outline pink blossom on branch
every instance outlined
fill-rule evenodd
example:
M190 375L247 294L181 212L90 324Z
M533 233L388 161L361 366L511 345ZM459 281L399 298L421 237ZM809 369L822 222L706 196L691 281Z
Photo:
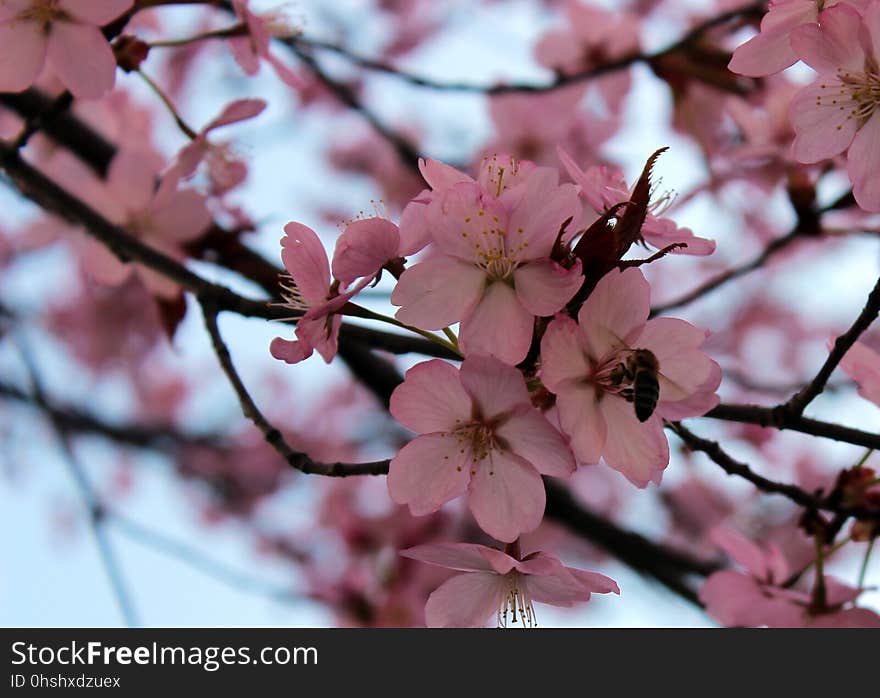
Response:
M436 330L461 321L459 343L464 354L491 354L512 365L524 360L531 344L535 317L552 316L570 300L583 282L579 263L567 270L549 258L563 223L578 213L577 193L574 185L559 185L557 170L498 157L482 168L479 181L461 181L459 172L447 166L426 165L434 181L449 180L448 187L436 186L429 203L419 210L436 246L435 254L405 271L391 297L392 303L401 306L396 315L399 321L427 330Z
M853 185L853 194L860 207L868 211L880 211L880 121L880 96L878 68L880 57L880 2L875 0L865 9L864 18L850 5L841 3L821 12L819 24L803 25L792 33L792 44L802 60L818 72L816 80L797 94L791 103L790 114L796 134L792 149L795 159L803 163L820 162L847 151L847 170Z
M564 566L555 556L542 552L531 553L520 559L499 550L480 545L459 543L442 543L416 546L400 552L404 556L430 564L463 572L446 581L430 595L425 609L426 625L430 627L483 627L494 615L499 626L521 623L523 627L537 625L533 602L565 607L588 601L593 593L620 593L615 581L603 575Z
M738 47L734 52L728 67L732 72L752 77L760 77L774 74L796 63L799 56L791 41L792 33L801 26L816 23L819 19L820 11L839 4L846 4L863 10L870 0L770 0L768 12L761 21L759 33Z
M0 4L0 92L20 92L32 86L47 64L65 87L77 98L98 98L113 88L115 80L116 59L100 27L114 20L132 7L134 0L3 0Z
M601 279L578 313L577 321L560 314L549 325L542 341L540 375L546 387L555 395L563 432L570 436L573 451L581 462L592 464L602 460L641 488L653 481L658 484L669 461L669 447L663 428L663 419L678 419L702 415L718 403L717 389L721 378L720 367L700 350L707 333L682 320L670 318L648 319L650 308L650 287L639 269L631 268L621 272L614 269ZM635 392L635 377L626 375L626 369L641 351L649 351L655 361L659 392L655 407L643 422L637 415L632 401L639 399Z
M858 386L858 394L880 407L880 354L861 342L856 341L840 362L840 367Z
M216 195L222 195L243 182L247 175L247 166L232 153L228 144L217 144L209 142L208 137L211 132L222 127L254 118L260 114L266 107L265 101L257 99L242 99L228 104L219 115L198 132L193 140L178 153L177 160L168 175L186 180L194 175L200 163L206 162L212 191Z
M286 234L282 239L282 261L292 281L284 286L285 307L305 312L297 322L296 331L297 340L274 339L269 347L274 358L290 363L297 363L311 356L315 349L328 364L337 352L341 317L338 313L346 303L372 281L386 263L396 258L400 243L397 226L382 218L371 218L350 223L338 240L332 268L335 279L331 277L331 267L322 243L313 230L302 224L294 222L288 223L284 229ZM363 277L353 288L347 287L359 277Z
M470 509L481 528L495 538L509 543L540 524L544 513L545 492L541 474L564 477L574 471L575 463L568 445L556 429L531 405L522 373L492 357L470 356L463 362L460 370L441 360L431 360L417 365L407 372L404 383L397 387L391 397L390 412L401 424L421 435L410 442L392 459L387 480L390 495L395 502L408 505L414 515L421 516L438 510L447 502L467 492Z
M863 590L853 588L829 576L824 576L824 607L818 609L811 593L793 588L788 582L792 573L780 549L772 542L764 549L735 532L719 528L710 533L711 540L745 570L722 570L711 575L700 589L699 596L708 613L722 624L732 626L807 627L880 627L880 616L870 610L851 606Z

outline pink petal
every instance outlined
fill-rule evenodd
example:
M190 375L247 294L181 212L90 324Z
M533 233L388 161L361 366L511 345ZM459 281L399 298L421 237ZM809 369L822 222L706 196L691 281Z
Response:
M851 143L858 129L858 119L846 118L849 114L849 106L842 110L839 105L833 103L828 94L840 90L840 84L834 76L824 76L797 93L791 103L789 113L796 135L792 148L793 157L801 163L815 163L832 157L844 151Z
M715 527L708 536L712 543L724 551L727 555L745 568L756 578L766 582L770 576L765 553L759 546L733 530L721 527Z
M562 430L570 437L571 447L578 460L586 464L594 464L599 462L605 446L607 435L607 425L598 400L598 394L591 385L579 381L558 385L557 404Z
M541 355L540 376L546 387L554 393L560 384L568 381L585 379L590 373L590 367L585 354L585 341L576 322L568 316L558 315L547 327L541 343Z
M704 604L708 614L726 626L754 626L770 625L774 627L797 627L803 625L804 613L799 607L789 601L767 598L758 584L752 577L734 571L721 571L711 575L699 590L700 601Z
M565 478L575 470L576 465L570 448L561 435L547 420L543 415L529 405L523 405L496 430L496 434L502 438L512 452L528 461L542 474Z
M544 575L529 575L524 578L523 583L534 601L561 607L570 607L577 603L589 601L591 595L590 591L581 584L560 562L558 567L553 573Z
M876 164L880 161L880 112L876 111L866 124L861 127L855 136L848 152L847 167L848 173L853 184L853 194L859 206L866 211L880 212L880 173Z
M432 628L472 628L483 627L493 614L496 614L507 591L507 584L502 576L492 573L471 572L455 576L445 582L429 596L425 609L426 625Z
M164 196L160 190L150 210L151 233L165 240L181 243L188 242L195 239L205 232L212 222L212 218L206 206L206 196L192 189L183 189Z
M567 568L569 572L575 576L582 585L592 593L611 593L620 594L619 587L615 580L596 572L586 571L573 568Z
M819 73L832 75L842 70L853 70L860 71L864 68L865 52L858 39L861 17L858 11L848 4L840 3L821 12L819 16L819 24L809 23L798 27L791 31L791 46L800 58Z
M59 8L64 10L69 15L84 23L101 26L114 20L132 7L134 0L58 0Z
M706 256L712 254L716 247L716 241L697 237L690 228L680 228L669 218L658 218L648 215L642 228L641 232L645 242L658 249L662 249L674 243L685 243L688 247L675 249L670 253L696 256Z
M461 367L460 377L462 385L478 407L482 417L490 419L508 412L521 405L530 406L529 395L522 373L516 369L492 357L477 355L467 357Z
M391 296L392 304L401 306L395 315L400 322L428 330L441 329L457 322L478 302L482 295L486 277L484 272L470 264L446 257L435 257L408 268L402 275Z
M429 201L425 199L425 195L430 196L430 191L424 190L420 195L406 205L400 217L400 237L401 243L399 251L400 256L406 257L418 253L431 242L431 230L427 218L427 208Z
M344 288L359 277L374 277L387 262L397 257L400 244L400 235L397 226L390 221L382 218L375 217L350 223L337 241L332 262L333 276L339 280Z
M435 434L426 434L407 443L390 463L387 484L391 498L399 504L408 504L412 515L419 516L436 511L446 503L464 493L471 475L471 452L462 453L458 440L453 435Z
M20 92L31 86L36 80L42 70L46 58L47 37L36 22L12 22L7 24L0 24L0 92Z
M480 527L491 536L501 541L512 542L522 533L534 530L542 521L545 504L545 494L543 482L538 472L525 460L511 453L495 450L484 460L480 462L471 481L469 500L470 509Z
M568 219L576 217L580 212L577 187L570 184L558 185L558 172L555 168L544 167L535 169L528 177L522 191L522 196L511 214L507 230L507 235L510 249L528 245L516 254L519 259L539 259L549 255L563 223Z
M434 242L443 253L468 262L484 263L492 251L500 251L506 246L503 234L507 232L507 212L502 203L484 193L483 189L476 183L460 183L437 194L427 210L428 222Z
M293 341L280 338L274 338L270 344L270 352L273 357L290 364L296 364L310 357L314 351L314 347L307 343L301 340Z
M704 343L706 332L678 318L657 318L649 321L640 336L634 341L634 346L650 350L658 360L662 377L660 399L664 401L680 401L697 392L706 382L714 368L714 362L696 348Z
M483 551L489 548L483 545L459 543L435 543L417 546L399 551L402 556L449 569L468 572L495 572ZM507 556L510 560L508 571L513 568L515 561Z
M466 174L447 164L429 158L419 160L419 169L424 179L433 191L441 191L462 182L473 182L473 179Z
M515 289L520 302L531 314L541 317L551 316L562 309L580 288L584 281L579 260L572 268L567 270L550 260L530 262L516 269L514 273Z
M777 27L769 30L764 30L741 45L734 52L732 58L728 65L728 69L735 73L752 77L759 77L774 74L794 64L798 60L797 55L791 45L790 36L793 25Z
M815 616L807 623L807 627L818 628L880 628L880 615L873 611L865 608L850 608L827 614L822 614Z
M266 106L266 101L259 99L241 99L233 102L227 105L220 114L205 127L202 132L205 134L217 128L253 118L263 112Z
M476 354L490 354L507 363L514 365L525 359L531 344L534 326L534 316L525 309L519 301L515 291L504 282L495 282L488 287L476 307L462 320L459 341L459 345L465 355Z
M880 406L880 355L861 342L855 342L840 362L841 368L858 384L858 393L864 398Z
M340 316L336 315L331 317L322 317L314 319L304 316L297 324L296 334L299 339L314 347L322 357L325 362L329 364L335 356L338 350L338 338L342 320Z
M152 199L155 191L157 170L153 166L153 161L145 155L131 150L122 150L117 152L110 165L107 177L107 182L113 196L131 212L141 212L145 210Z
M639 329L646 323L650 309L650 286L638 268L629 268L622 272L615 269L608 273L601 279L580 310L578 316L579 323L595 359L601 358L611 350L626 341L627 336Z
M638 421L632 404L616 396L606 395L599 405L607 425L607 436L602 458L609 466L617 470L638 487L646 487L651 481L659 485L664 471L669 462L669 448L660 419L656 414L643 423Z
M95 26L65 22L53 22L48 40L47 59L52 69L61 81L75 97L88 99L102 96L112 88L115 82L116 60L108 42L99 29Z
M286 235L281 239L282 251L282 260L286 269L291 275L305 300L311 304L323 301L327 297L330 272L328 260L323 245L313 230L300 223L290 222L284 228Z
M390 401L390 411L394 418L404 426L418 433L425 433L453 431L460 422L471 420L471 398L462 386L458 369L438 358L418 364L407 371L404 382L395 388Z

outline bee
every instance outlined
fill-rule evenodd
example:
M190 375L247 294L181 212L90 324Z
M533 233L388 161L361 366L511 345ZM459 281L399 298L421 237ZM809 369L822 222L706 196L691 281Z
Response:
M626 380L632 384L620 394L633 402L636 416L640 422L645 422L651 417L658 403L660 391L659 378L659 362L653 353L646 349L634 349L627 358L625 363L621 363L617 368L615 379L619 384Z

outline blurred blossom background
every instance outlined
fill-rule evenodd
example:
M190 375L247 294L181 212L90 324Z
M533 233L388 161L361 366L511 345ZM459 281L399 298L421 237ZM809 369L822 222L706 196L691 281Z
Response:
M103 287L84 276L73 239L0 179L0 300L7 311L0 343L0 624L10 626L311 626L420 624L424 596L446 577L397 558L397 549L419 541L473 535L460 501L420 520L391 504L383 477L340 481L287 470L248 422L215 360L198 306L188 295L185 315L169 341L157 305L135 278L120 287ZM624 72L631 84L499 97L413 86L393 75L364 69L332 51L316 49L314 55L329 76L355 88L362 103L382 124L416 143L418 152L473 172L484 155L505 152L559 167L555 146L559 142L583 164L616 164L632 184L655 149L668 146L655 167L656 196L673 189L677 197L665 215L718 245L709 257L672 255L645 268L655 306L673 300L716 274L749 261L796 223L784 164L742 149L770 136L746 118L768 118L762 105L714 85L674 77L674 67L637 63ZM245 76L223 42L213 40L192 48L153 48L142 69L166 90L186 122L200 129L234 99L261 97L269 106L258 116L216 133L247 166L247 179L212 210L233 228L236 214L254 223L242 242L277 265L283 225L294 219L316 230L329 251L347 221L377 211L394 219L424 185L358 112L341 105L294 54L279 44L273 51L302 81L293 89L265 64L257 76ZM763 267L671 313L713 332L705 349L722 367L721 401L776 405L813 376L827 354L828 341L849 327L879 275L875 220L840 213L824 236L791 244ZM300 0L284 4L287 22L309 39L322 40L442 83L550 82L554 74L535 58L540 39L567 26L564 2L532 0ZM703 455L687 453L670 433L672 459L660 486L637 490L604 464L578 469L570 485L584 503L622 527L712 560L718 556L705 533L722 522L757 540L777 540L792 560L809 560L810 543L795 527L799 511L784 498L761 495L748 483L727 476ZM407 437L340 360L327 366L317 354L299 365L285 365L268 354L272 338L293 334L288 327L226 313L219 321L236 365L255 400L295 445L321 461L390 458ZM532 535L568 563L616 578L622 595L601 595L574 609L538 608L539 626L714 626L704 611L552 522ZM693 422L698 430L773 479L819 488L862 457L865 449L799 434L706 419ZM116 142L148 131L167 162L187 141L162 103L137 74L119 72L112 95L74 108ZM667 47L696 23L743 2L592 1L619 20L612 34L624 44L629 31L645 53ZM36 387L54 404L112 425L143 424L185 436L183 443L159 436L147 447L133 446L86 428L71 428L68 449L44 411L22 398ZM186 37L230 23L220 10L171 5L143 13L127 31L146 39ZM880 427L880 409L858 396L848 377L838 370L809 415L876 433ZM259 287L207 261L192 261L200 275L256 297ZM865 544L853 544L828 562L833 573L855 584ZM816 177L818 204L830 203L850 186L842 174ZM391 279L387 277L358 301L391 316ZM718 40L727 53L756 29L744 26ZM0 101L0 136L15 137L15 119ZM103 505L95 528L80 475ZM797 66L778 79L804 85L813 73ZM392 359L402 372L421 358L406 354ZM880 332L874 327L862 340L880 350ZM859 604L878 608L880 595L869 590ZM277 9L277 0L251 1L253 10ZM876 558L865 579L877 580L880 564ZM47 139L28 147L51 149Z

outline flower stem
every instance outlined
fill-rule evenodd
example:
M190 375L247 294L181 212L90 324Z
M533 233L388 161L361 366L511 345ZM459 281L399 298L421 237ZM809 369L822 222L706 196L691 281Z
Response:
M434 342L448 349L460 357L464 358L457 345L457 340L454 344L430 332L408 325L397 320L352 303L348 303L347 307L355 312L350 312L344 313L350 316L373 320L386 323L410 331Z
M190 128L178 113L170 99L154 80L140 70L136 70L138 74L147 84L165 105L173 117L180 130L189 138L194 141L197 137L196 131Z

